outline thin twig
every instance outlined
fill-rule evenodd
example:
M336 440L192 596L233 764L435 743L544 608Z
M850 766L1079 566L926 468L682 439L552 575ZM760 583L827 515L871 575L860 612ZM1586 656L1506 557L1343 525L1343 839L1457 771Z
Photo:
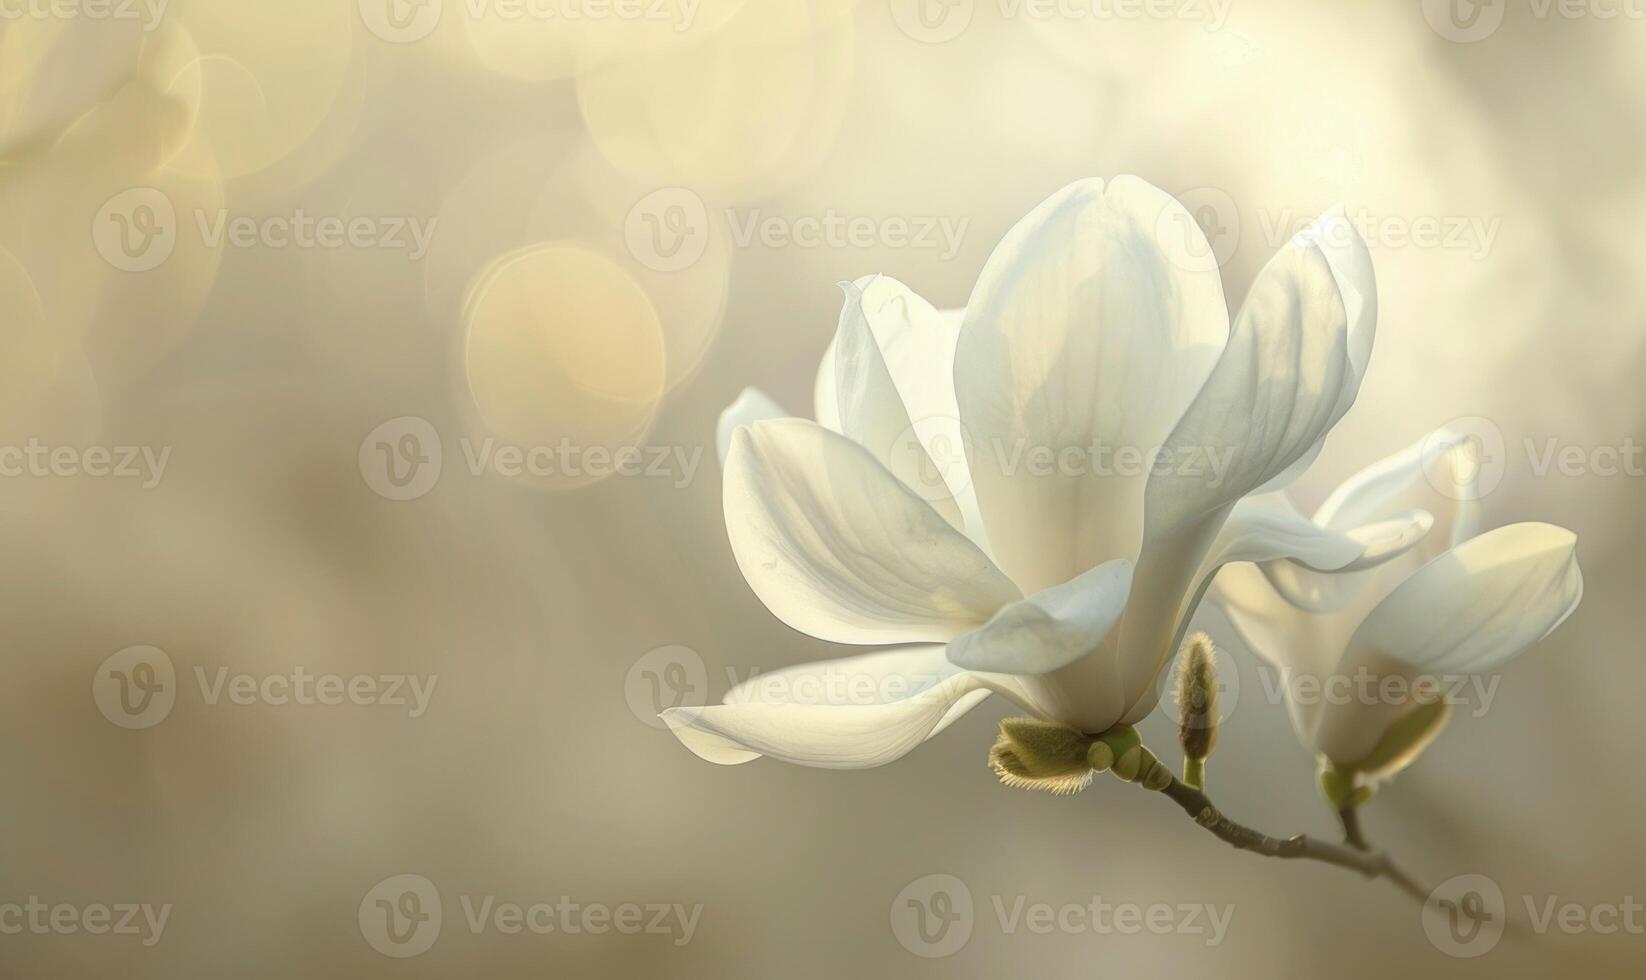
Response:
M1185 784L1175 777L1160 791L1179 805L1195 822L1235 848L1284 859L1314 860L1355 871L1370 879L1386 879L1420 903L1428 900L1430 891L1396 866L1386 854L1342 846L1314 839L1302 834L1282 839L1265 834L1231 820L1220 811L1203 792Z

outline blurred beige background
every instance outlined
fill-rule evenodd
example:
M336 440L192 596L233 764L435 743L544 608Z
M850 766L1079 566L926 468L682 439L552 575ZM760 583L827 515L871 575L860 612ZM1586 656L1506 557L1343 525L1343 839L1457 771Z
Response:
M1525 899L1606 909L1643 895L1639 598L1646 474L1539 468L1543 447L1624 450L1642 440L1646 295L1634 239L1646 216L1646 9L1627 3L1424 2L848 0L443 0L183 0L98 4L0 6L0 438L4 686L0 684L0 972L17 977L526 977L1145 976L1638 975L1646 934L1553 930L1464 960L1426 939L1416 907L1388 885L1231 852L1165 804L1109 779L1070 799L1001 789L983 763L1001 707L989 704L895 765L862 773L703 764L645 719L681 683L714 697L754 671L842 653L774 620L742 582L724 538L712 433L717 412L749 384L808 414L813 370L835 326L839 280L885 271L943 306L961 306L984 259L1010 223L1071 178L1130 172L1181 195L1208 224L1233 302L1297 224L1342 201L1371 240L1383 300L1378 345L1362 397L1301 486L1311 504L1346 474L1455 418L1480 418L1502 436L1503 480L1485 503L1490 523L1545 519L1577 530L1588 595L1572 621L1506 673L1489 713L1463 719L1369 807L1368 829L1425 880L1489 874L1517 915ZM1237 649L1239 696L1211 770L1216 797L1236 817L1275 833L1334 831L1300 749L1253 660ZM993 908L1026 903L1198 904L1231 911L1226 935L1005 928ZM932 873L964 881L977 908L969 941L946 959L914 956L892 929L901 890ZM506 919L470 920L487 901L641 910L635 929L510 931ZM97 905L170 906L162 932L99 934ZM514 473L498 447L570 447L583 470ZM646 466L600 478L599 451L636 447ZM382 911L405 915L410 941L384 940ZM1145 735L1169 750L1170 720L1154 717Z

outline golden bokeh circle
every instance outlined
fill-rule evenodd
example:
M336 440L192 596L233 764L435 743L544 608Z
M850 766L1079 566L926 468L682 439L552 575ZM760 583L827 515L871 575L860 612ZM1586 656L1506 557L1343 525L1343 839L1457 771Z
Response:
M639 283L614 260L586 246L570 242L544 242L501 256L477 279L465 307L464 370L472 402L487 431L503 442L526 449L548 447L583 454L597 447L604 451L635 444L650 426L666 387L666 347L656 308ZM535 486L571 487L601 478L600 474L534 471L527 482Z

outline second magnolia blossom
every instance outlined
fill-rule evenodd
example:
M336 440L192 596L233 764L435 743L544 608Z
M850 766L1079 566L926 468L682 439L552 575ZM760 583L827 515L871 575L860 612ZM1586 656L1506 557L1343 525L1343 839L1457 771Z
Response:
M1435 680L1495 670L1543 638L1568 617L1582 598L1582 576L1575 557L1575 534L1542 522L1517 524L1479 533L1479 461L1468 437L1442 430L1404 451L1365 469L1338 488L1315 513L1314 521L1328 527L1348 527L1418 508L1433 516L1434 527L1413 550L1375 569L1347 575L1324 575L1286 560L1230 566L1218 575L1211 594L1248 647L1280 669L1288 708L1299 738L1328 765L1323 787L1342 804L1358 785L1372 786L1404 769L1442 731L1451 711L1442 691L1434 689ZM1261 501L1281 513L1292 509L1282 493Z
M816 421L785 417L764 397L748 393L723 418L724 510L732 549L746 580L771 612L798 631L836 643L889 647L881 652L787 669L732 689L723 705L668 710L663 717L686 746L710 762L739 763L764 755L801 764L838 768L871 766L897 759L993 693L1007 697L1033 716L1095 734L1142 720L1159 701L1159 680L1212 576L1228 561L1285 561L1324 572L1364 569L1402 553L1428 528L1429 516L1415 510L1351 525L1326 525L1247 497L1283 487L1316 456L1327 433L1353 403L1369 359L1376 316L1375 282L1365 245L1335 211L1272 258L1231 324L1213 254L1192 217L1170 196L1135 178L1078 181L1041 204L1008 233L987 262L963 314L942 313L894 280L874 276L849 285L836 337L818 373ZM952 420L973 446L1218 448L1229 462L1215 480L1185 470L1024 472L988 452L971 452L957 468L936 444L954 433L930 420ZM848 696L829 677L906 681L854 687ZM785 692L835 692L803 701Z

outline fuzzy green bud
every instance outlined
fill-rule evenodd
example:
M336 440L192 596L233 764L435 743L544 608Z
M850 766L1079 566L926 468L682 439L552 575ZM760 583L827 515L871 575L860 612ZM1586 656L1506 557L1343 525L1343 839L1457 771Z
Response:
M1186 640L1178 661L1177 692L1179 740L1187 759L1202 760L1208 758L1215 748L1219 724L1218 711L1219 687L1216 663L1216 647L1206 633L1196 633Z
M1095 764L1090 760L1097 740L1067 725L1031 718L1010 718L1000 721L998 737L990 752L990 766L1005 785L1066 795L1084 789L1093 780Z
M1216 647L1206 633L1195 633L1186 640L1178 658L1176 701L1178 708L1178 734L1185 761L1185 781L1197 788L1203 788L1205 761L1215 749L1219 723L1219 686L1216 663Z

